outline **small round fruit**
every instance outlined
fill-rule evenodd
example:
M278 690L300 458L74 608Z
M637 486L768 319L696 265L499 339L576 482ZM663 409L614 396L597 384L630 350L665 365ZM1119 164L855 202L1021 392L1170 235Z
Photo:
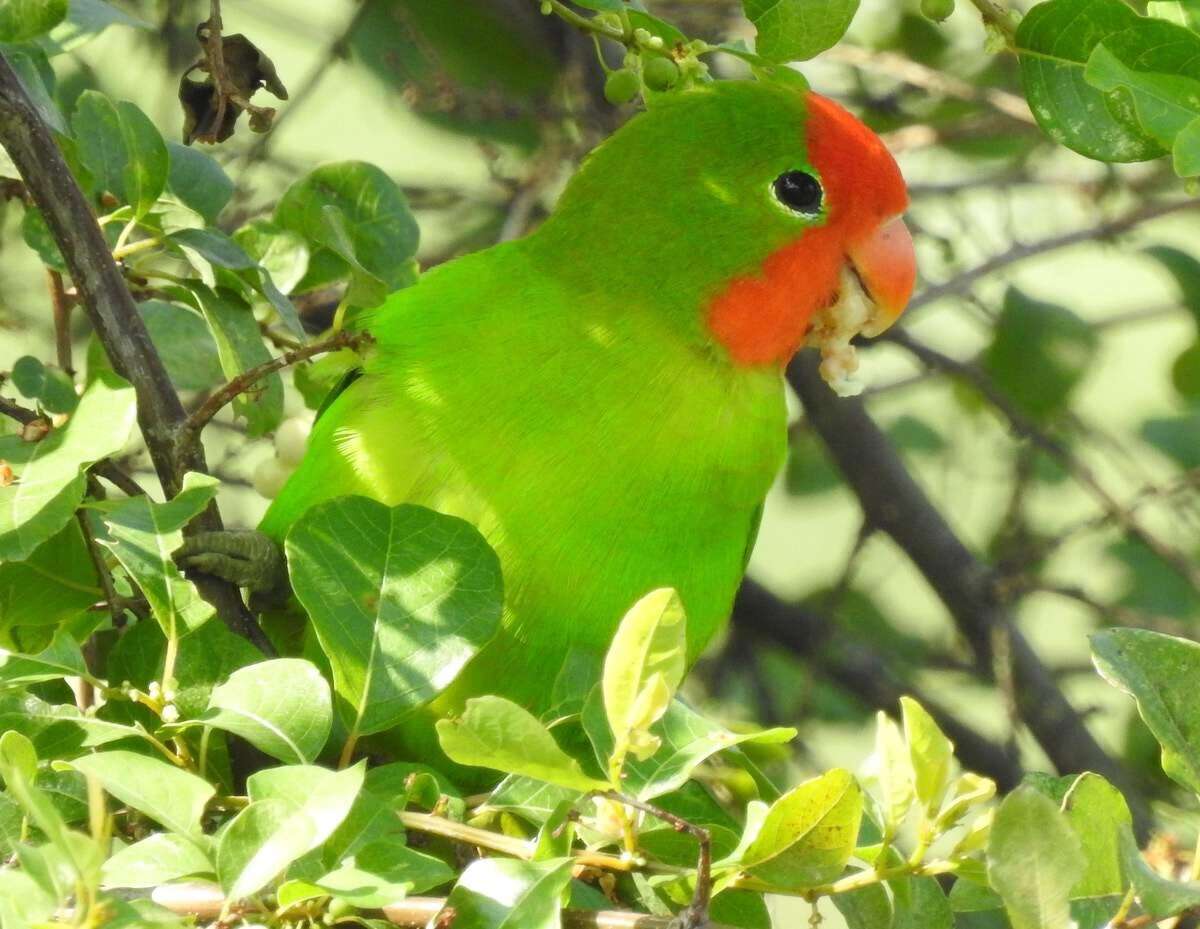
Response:
M629 102L637 96L641 89L641 83L637 75L631 70L623 68L611 72L606 79L604 87L604 94L607 101L614 105L621 105Z
M308 420L302 417L292 417L285 420L276 431L275 438L276 455L285 466L293 467L299 464L304 455L311 426Z
M955 7L955 0L921 0L920 9L923 16L935 22L941 22L948 18L954 11Z
M254 472L253 483L255 490L264 497L271 499L277 496L291 474L291 469L285 466L276 458L272 457L265 460L258 465Z
M643 78L646 84L651 90L660 91L667 91L678 82L680 75L679 67L671 58L655 56L647 59L643 65Z

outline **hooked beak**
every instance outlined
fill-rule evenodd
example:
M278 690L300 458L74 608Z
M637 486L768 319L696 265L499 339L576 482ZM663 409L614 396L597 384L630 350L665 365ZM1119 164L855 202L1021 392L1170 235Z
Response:
M875 337L887 330L899 317L907 305L914 289L916 274L916 258L911 234L901 218L897 217L885 223L848 249L848 257L874 307L871 317L860 330L863 336Z

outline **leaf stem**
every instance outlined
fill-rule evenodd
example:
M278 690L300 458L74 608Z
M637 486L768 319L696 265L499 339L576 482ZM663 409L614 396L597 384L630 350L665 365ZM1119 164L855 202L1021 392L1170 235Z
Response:
M585 32L590 32L628 45L632 38L632 33L612 27L602 22L598 22L596 17L585 17L567 7L561 0L544 0L544 4L549 6L558 17L567 23ZM543 0L535 0L539 5L543 5Z

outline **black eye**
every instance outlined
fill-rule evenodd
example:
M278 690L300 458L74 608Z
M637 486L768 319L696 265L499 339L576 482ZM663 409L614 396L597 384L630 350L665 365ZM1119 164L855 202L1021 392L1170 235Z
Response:
M815 214L819 212L822 204L823 193L820 183L810 174L800 171L789 171L779 176L773 183L773 191L777 199L784 205L794 211L805 214Z

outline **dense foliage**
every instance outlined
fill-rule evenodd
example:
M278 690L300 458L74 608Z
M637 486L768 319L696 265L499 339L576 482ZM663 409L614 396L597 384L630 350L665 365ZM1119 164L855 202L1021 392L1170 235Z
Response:
M1101 347L1096 325L1073 311L1008 289L987 318L989 337L978 357L959 363L899 334L895 343L960 380L964 408L993 407L1026 442L1016 457L1020 482L995 544L998 560L1037 565L1073 530L1039 539L1024 520L1022 493L1036 480L1055 489L1068 476L1107 502L1098 525L1118 524L1124 561L1135 575L1122 618L1091 637L1092 660L1103 679L1132 697L1161 758L1130 777L1122 768L1027 777L999 797L996 782L1013 771L1010 751L987 772L958 757L934 702L897 696L893 666L865 669L874 692L854 693L853 663L814 638L812 664L862 704L878 703L874 750L854 771L840 767L804 779L781 761L796 728L723 725L683 698L686 617L672 590L651 591L625 615L598 682L565 667L553 683L555 711L543 720L501 697L480 697L436 729L456 772L385 756L371 740L431 701L498 627L504 588L494 553L467 524L424 509L343 497L310 510L286 538L290 584L316 635L290 657L264 657L252 617L215 584L179 569L173 556L191 533L216 528L219 480L204 465L215 422L245 437L276 436L256 483L268 493L302 452L303 422L370 347L345 324L418 278L418 223L406 194L381 167L358 160L304 167L267 209L251 210L219 158L165 136L139 106L59 79L60 63L107 29L146 29L146 21L103 0L0 0L0 53L21 83L0 81L0 183L24 242L46 268L56 353L19 356L0 382L0 876L0 927L237 924L453 925L456 929L623 925L614 910L647 913L646 925L771 927L768 896L800 897L856 929L1011 926L1020 929L1141 925L1200 908L1199 861L1142 853L1152 823L1146 794L1191 811L1200 792L1200 646L1177 636L1196 615L1195 538L1162 538L1108 492L1076 455L1071 403ZM697 39L678 5L615 0L468 5L450 24L429 3L363 3L350 32L359 55L381 36L395 7L426 30L403 63L417 110L446 81L474 105L426 115L490 145L528 146L539 112L562 94L569 117L604 107L584 134L615 123L612 106L647 105L724 72L806 86L792 63L838 52L859 0L743 0L754 43ZM1200 9L1189 0L1151 3L1140 13L1119 0L1043 0L1020 16L992 0L923 1L897 32L915 85L958 87L927 115L936 132L977 119L976 106L1024 106L990 71L964 87L939 71L939 21L969 14L985 24L988 54L1014 56L1028 110L1049 139L1097 162L1154 162L1142 176L1108 175L1096 186L1169 193L1117 222L1110 234L1189 205L1177 196L1200 170ZM185 141L214 143L272 131L276 110L250 99L262 90L286 99L289 81L250 37L221 34L220 4L214 2L190 67L177 69ZM1006 616L971 640L984 675L1008 684L1016 712L1062 772L1079 772L1107 755L1069 757L1085 728ZM21 96L52 135L136 307L125 331L102 320L113 292L88 284L97 256L44 196ZM1181 412L1144 422L1143 437L1182 470L1199 464L1200 342L1170 359ZM814 501L838 482L817 444L822 412L793 375L811 424L796 431L789 489ZM863 594L853 633L914 667L933 651L887 623ZM945 447L943 432L912 414L892 420L889 438L916 457ZM1162 245L1147 255L1176 278L1193 313L1200 311L1200 262ZM586 77L557 59L533 14L562 29L557 40L586 45ZM832 454L863 501L867 529L905 538L876 513L836 448ZM1000 593L963 588L967 614L996 607ZM828 602L854 596L846 577L826 579ZM493 116L495 84L519 115ZM965 289L988 269L950 280L946 293ZM75 359L71 333L87 339L86 358ZM1045 140L1008 139L1023 154Z

